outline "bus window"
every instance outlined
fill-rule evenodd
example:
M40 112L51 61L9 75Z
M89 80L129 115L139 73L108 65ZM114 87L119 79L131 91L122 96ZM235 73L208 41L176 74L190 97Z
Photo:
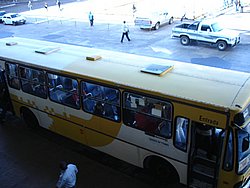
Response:
M166 138L170 138L172 134L171 127L171 121L172 107L170 103L157 99L136 94L132 93L125 92L124 95L123 111L124 119L124 123L129 126L142 130L153 135L162 137Z
M18 77L18 72L17 65L12 63L6 63L6 73L9 86L16 89L20 89L20 85Z
M23 91L30 94L43 98L46 98L47 96L47 89L45 83L45 76L44 72L39 70L33 69L26 67L22 67L22 65L19 69L21 81L21 86Z
M174 142L175 146L181 150L186 151L187 149L187 136L189 123L188 119L181 117L177 117L176 119L175 134L175 138Z
M241 129L243 130L239 129L237 131L237 136L238 140L237 145L238 153L237 151L238 167L238 173L241 173L248 170L250 165L249 161L250 159L250 139L250 123L245 127L247 128Z
M48 73L49 93L49 98L53 101L75 108L79 109L80 107L79 98L79 94L78 83L76 79L74 79L67 77L50 73Z
M87 82L83 82L81 83L82 89L82 96L83 110L89 113L92 113L98 116L104 117L115 121L120 121L120 97L119 90L105 86Z

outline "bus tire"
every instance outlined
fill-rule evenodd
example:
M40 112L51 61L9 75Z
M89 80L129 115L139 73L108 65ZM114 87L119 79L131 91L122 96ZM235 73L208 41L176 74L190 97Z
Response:
M175 183L179 183L180 179L178 174L176 170L170 163L163 159L159 157L149 157L146 161L144 165L144 169L145 167L151 175L157 180L158 180L163 184Z
M27 126L28 128L33 129L37 129L39 126L38 120L37 119L33 112L27 108L23 108L22 110L21 108L21 116L23 120Z
M187 46L185 45L189 45L190 41L189 37L184 35L182 36L181 36L180 40L181 44Z

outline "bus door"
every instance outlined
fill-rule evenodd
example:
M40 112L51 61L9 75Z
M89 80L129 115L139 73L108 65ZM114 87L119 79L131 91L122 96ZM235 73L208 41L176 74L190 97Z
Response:
M222 141L221 137L223 130L215 127L200 123L196 122L192 122L191 134L191 146L189 156L189 161L188 174L190 174L188 178L188 185L191 187L204 187L213 188L217 186L218 173L220 161Z
M1 110L1 113L4 109L6 114L6 111L11 111L13 112L9 92L7 85L7 83L5 77L5 70L3 70L0 66L0 107L2 111Z
M4 73L5 75L5 71L0 67L0 90L1 88L0 92L3 92L3 89L6 88L7 88L5 77Z

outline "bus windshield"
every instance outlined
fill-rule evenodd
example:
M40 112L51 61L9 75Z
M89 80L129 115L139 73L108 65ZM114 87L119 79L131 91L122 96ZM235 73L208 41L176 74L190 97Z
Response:
M238 139L238 162L239 166L238 169L238 173L242 173L243 172L247 169L249 168L250 164L250 149L249 145L250 131L250 123L248 123L248 125L243 129L238 129L237 133Z

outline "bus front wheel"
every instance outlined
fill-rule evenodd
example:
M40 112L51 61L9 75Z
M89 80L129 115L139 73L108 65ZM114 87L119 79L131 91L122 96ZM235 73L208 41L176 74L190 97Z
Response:
M27 126L28 128L35 129L39 127L39 125L38 121L36 117L31 110L27 109L28 108L23 108L21 111L21 116L23 120Z
M179 183L179 176L177 172L173 166L169 163L163 159L156 157L155 159L154 157L149 160L148 160L146 168L149 172L153 176L163 184L175 183Z

